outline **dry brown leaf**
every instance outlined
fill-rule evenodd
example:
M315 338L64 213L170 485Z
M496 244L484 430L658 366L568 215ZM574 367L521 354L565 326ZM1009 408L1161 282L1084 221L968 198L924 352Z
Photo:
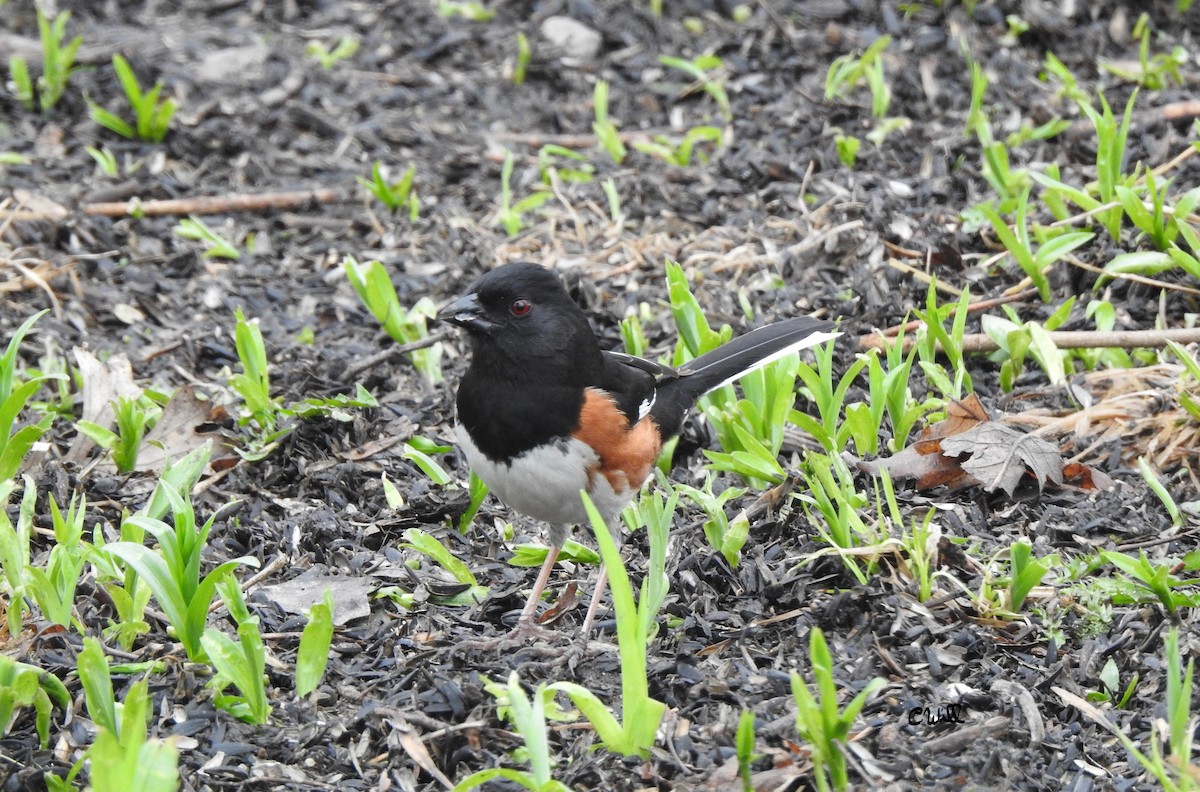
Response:
M997 422L987 422L967 431L941 440L943 454L961 458L963 470L980 481L984 489L989 492L1001 489L1011 496L1026 473L1032 474L1040 490L1047 481L1061 486L1063 479L1063 463L1056 446L1034 434L1024 434Z
M976 394L971 394L965 399L948 404L946 410L946 417L937 423L927 427L920 435L920 440L934 440L959 434L989 421L990 416Z

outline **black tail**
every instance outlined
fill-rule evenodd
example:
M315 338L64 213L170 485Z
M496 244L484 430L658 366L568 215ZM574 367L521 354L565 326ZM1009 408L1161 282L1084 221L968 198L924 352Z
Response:
M666 437L680 432L684 417L695 401L706 393L787 355L816 345L837 336L833 323L808 317L798 317L758 328L688 362L679 368L680 377L666 381L658 386L651 413Z

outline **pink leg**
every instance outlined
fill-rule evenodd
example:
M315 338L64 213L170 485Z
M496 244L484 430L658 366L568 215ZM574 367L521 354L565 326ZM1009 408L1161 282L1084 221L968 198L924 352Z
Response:
M551 546L531 592L530 596L519 617L517 625L517 629L525 628L533 625L538 604L547 585L560 551L559 546Z
M582 639L586 642L591 631L599 606L607 585L607 568L601 564L598 574L593 594L582 626L581 635Z

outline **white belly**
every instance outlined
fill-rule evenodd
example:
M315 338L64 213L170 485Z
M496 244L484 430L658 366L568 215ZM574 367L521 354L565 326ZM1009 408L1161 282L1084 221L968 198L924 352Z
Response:
M522 514L556 525L580 524L588 521L579 493L591 486L590 496L602 515L614 529L613 520L635 493L631 490L622 494L616 493L603 475L589 475L589 469L598 464L598 456L590 446L578 439L564 438L552 445L533 449L514 459L510 464L498 463L487 458L471 440L461 424L457 429L459 444L473 470L503 503Z

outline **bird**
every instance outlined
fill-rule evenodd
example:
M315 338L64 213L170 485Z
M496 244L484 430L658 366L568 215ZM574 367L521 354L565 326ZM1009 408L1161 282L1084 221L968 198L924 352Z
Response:
M553 270L535 263L513 261L491 270L438 313L438 319L463 329L469 341L470 361L456 391L457 442L470 468L508 508L548 524L549 550L513 632L515 636L541 631L534 621L538 606L571 526L589 521L579 491L585 491L609 524L646 482L665 443L681 432L688 412L701 396L787 355L837 337L833 323L804 316L764 325L675 368L619 352L605 351L584 314ZM582 629L586 637L605 579L602 573Z

